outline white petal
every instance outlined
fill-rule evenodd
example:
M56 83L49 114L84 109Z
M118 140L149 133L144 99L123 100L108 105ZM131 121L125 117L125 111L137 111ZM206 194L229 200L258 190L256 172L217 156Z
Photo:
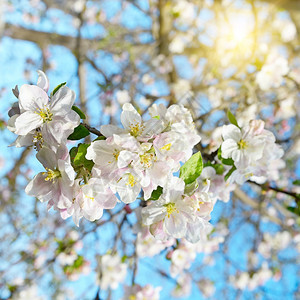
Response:
M146 225L150 225L154 223L156 223L164 219L166 215L166 209L162 206L160 206L155 203L152 204L142 209L142 216L143 224Z
M39 127L43 124L43 120L42 119L38 114L31 111L27 111L18 116L15 123L15 129L16 127L15 133L19 135L25 135L29 133L31 131Z
M63 86L53 95L50 102L51 110L54 114L61 116L63 116L68 113L71 109L72 105L74 104L75 98L76 97L75 92L66 86Z
M21 86L19 96L19 104L21 112L28 111L35 111L39 108L42 108L48 104L48 96L45 91L37 86L25 84Z
M222 128L222 135L224 140L231 139L232 139L237 142L241 140L242 136L241 131L238 127L232 124L228 125L224 125Z
M167 233L176 238L182 238L186 233L186 224L183 218L181 218L180 213L174 212L174 213L169 216L171 217L166 217L164 221L164 227Z
M44 167L53 170L57 167L57 161L55 153L50 149L46 147L43 147L37 154L36 156L38 160L42 163Z
M231 139L228 139L224 141L221 146L222 157L225 158L231 158L234 151L238 150L238 146L235 140Z
M37 86L44 90L46 92L48 91L49 87L49 81L46 75L43 71L39 70L37 71L38 75Z
M100 129L100 131L105 137L109 137L114 135L114 134L118 135L127 133L127 132L120 128L114 125L110 125L111 124L107 125L102 125Z
M130 130L130 128L132 124L134 125L138 123L141 124L142 122L142 121L141 117L133 106L129 103L125 103L123 106L123 110L121 114L121 122L125 129Z
M47 181L45 181L45 175L44 175L41 173L39 173L29 182L25 189L26 194L30 196L36 197L48 194L51 191L52 187L52 183Z

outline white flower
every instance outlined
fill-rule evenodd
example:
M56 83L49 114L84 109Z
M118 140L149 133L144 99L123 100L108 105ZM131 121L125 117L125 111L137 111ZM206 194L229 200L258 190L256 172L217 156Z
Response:
M177 280L177 284L175 288L172 292L172 295L175 297L186 297L191 294L190 293L192 288L192 280L191 275L187 273L183 273Z
M273 87L278 88L281 84L283 80L283 76L287 74L289 70L288 63L287 59L280 55L276 53L272 53L268 56L266 64L262 67L261 71L258 72L256 76L256 81L261 89L265 91L266 91Z
M228 202L230 198L230 193L234 190L235 186L235 185L228 183L230 182L225 182L224 176L222 175L218 175L213 167L209 166L204 168L203 168L202 172L199 178L198 179L199 187L203 189L208 188L207 191L214 202L218 200L220 200L224 202Z
M37 86L24 84L20 89L19 98L20 115L15 119L15 133L19 135L25 136L35 130L39 129L43 139L50 145L55 145L60 144L66 141L68 136L72 133L74 129L80 123L80 117L71 108L75 99L75 93L65 86L61 87L51 98L50 103L48 97L48 96L44 90Z
M41 296L38 295L38 287L35 285L31 285L33 286L28 286L24 289L22 290L18 293L13 295L12 299L21 300L29 300L27 299L36 300L44 300L45 298Z
M191 217L193 210L189 207L183 202L182 198L184 187L184 182L180 179L173 176L170 180L170 188L157 200L152 203L148 207L143 208L142 212L143 224L150 225L163 221L163 230L169 235L176 238L182 238L186 234L187 228L187 222Z
M73 187L74 193L72 203L73 204L60 214L64 219L72 215L74 223L79 227L79 222L82 217L84 217L90 221L94 221L100 219L103 214L103 209L110 209L114 208L117 202L117 198L109 188L103 181L101 178L92 178L87 182L89 183L79 186L77 180Z
M58 148L56 153L52 150L44 146L36 155L37 159L42 163L46 170L46 172L42 172L36 175L28 184L25 189L25 191L28 195L36 197L43 202L49 201L48 207L54 206L54 209L64 209L69 207L72 205L73 193L72 187L75 177L75 171L71 165L68 150L63 144Z
M136 160L138 155L126 149L134 150L138 149L139 146L135 138L131 136L127 136L122 139L118 135L114 135L104 140L98 140L91 143L87 150L86 158L89 160L93 160L99 170L101 170L101 174L103 178L110 180L114 179L125 172L127 167L136 156Z
M149 284L148 284L143 287L139 286L141 285L135 285L128 287L130 286L125 286L125 294L123 298L121 299L126 300L158 300L160 299L160 295L159 295L162 288L163 287L156 287L156 288Z
M124 281L126 276L127 270L127 266L126 264L121 262L121 258L116 254L114 255L106 254L101 257L100 266L100 278L97 279L97 282L102 290L106 290L109 288L113 289L113 290L117 289L118 285Z
M162 241L157 239L150 233L148 228L147 226L143 226L140 232L138 232L137 236L137 240L136 251L138 256L141 257L147 257L145 256L152 257L159 253L166 248L171 246L175 243L175 239L170 239L166 241Z
M223 128L222 134L224 141L221 146L222 153L222 157L226 159L228 158L232 158L236 166L248 166L251 161L255 161L261 158L263 154L264 142L258 137L250 134L249 130L241 130L236 125L231 124L229 125L224 125Z
M138 175L138 174L134 172L135 171L130 169L120 177L116 182L111 182L110 186L113 192L118 193L120 197L122 202L126 203L126 204L134 202L138 196L141 190L141 185L140 183L141 179Z
M145 122L142 119L140 115L133 106L129 103L125 103L123 106L123 110L121 114L121 122L124 127L124 129L119 128L114 125L105 125L101 126L101 132L104 136L109 137L115 135L113 134L120 135L130 135L134 137L138 140L146 141L162 131L162 122L157 119L151 119Z
M127 90L119 90L121 91L117 91L116 94L117 101L118 101L120 105L122 105L126 103L130 102L131 99L130 98L129 94Z

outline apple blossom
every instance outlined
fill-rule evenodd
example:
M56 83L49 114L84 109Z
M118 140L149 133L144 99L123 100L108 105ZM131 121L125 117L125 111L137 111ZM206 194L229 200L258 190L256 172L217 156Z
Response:
M39 128L42 139L52 146L65 142L74 129L79 123L79 116L71 108L75 99L75 93L67 87L63 86L52 96L49 102L48 96L44 90L37 86L24 84L26 85L21 86L19 94L19 99L20 115L15 120L14 124L15 128L14 132L19 135L24 136Z
M71 165L68 150L65 146L61 145L58 148L56 153L52 150L44 146L36 155L37 159L42 163L46 170L46 172L42 172L36 175L29 183L24 190L28 195L36 197L43 202L48 202L48 207L54 207L54 209L64 209L69 207L72 205L73 193L72 186L74 183L75 173Z
M101 289L106 290L109 288L113 289L113 290L117 289L118 285L124 281L127 271L127 266L126 264L121 262L121 258L116 254L114 255L106 254L101 257L99 268L99 274L96 280Z

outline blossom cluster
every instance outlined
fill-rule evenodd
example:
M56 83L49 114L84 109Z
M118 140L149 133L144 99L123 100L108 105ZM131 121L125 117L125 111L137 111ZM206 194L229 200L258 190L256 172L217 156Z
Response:
M248 126L241 128L233 124L223 126L222 135L224 141L221 146L222 157L226 159L231 159L234 165L229 180L231 182L242 184L249 179L261 183L265 182L274 172L280 164L279 162L284 153L283 149L277 144L274 134L264 128L265 123L261 120L251 120Z
M58 211L63 219L72 216L77 227L82 217L94 222L102 217L104 209L113 209L119 201L129 205L141 196L142 207L139 219L141 222L140 237L151 242L151 236L160 241L162 249L174 238L183 238L192 243L204 240L211 230L210 214L217 200L228 201L235 182L241 184L249 178L258 182L266 180L270 171L271 161L279 160L284 151L276 144L274 135L264 128L264 121L253 120L244 128L239 127L234 117L230 116L232 124L223 127L223 141L220 148L218 158L207 162L204 167L200 152L193 154L193 149L201 140L189 111L181 105L174 104L167 108L162 104L154 104L148 109L149 115L146 122L132 104L125 101L121 115L121 127L109 124L101 126L98 138L89 144L80 144L69 151L66 145L68 139L80 139L87 135L80 135L74 138L74 134L85 128L79 121L86 117L78 108L73 106L76 94L64 84L58 85L48 98L49 80L42 71L38 71L39 76L37 85L22 85L19 92L17 86L13 91L18 100L10 111L9 129L18 135L15 146L33 146L37 151L36 157L46 170L38 174L30 181L25 190L28 195L36 197Z

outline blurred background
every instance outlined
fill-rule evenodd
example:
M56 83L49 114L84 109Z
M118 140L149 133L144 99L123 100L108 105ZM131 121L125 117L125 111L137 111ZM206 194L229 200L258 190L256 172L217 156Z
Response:
M160 299L282 299L300 299L299 279L300 223L300 210L295 198L270 190L265 186L255 186L248 183L235 189L228 203L218 202L212 214L212 223L215 228L209 240L199 251L190 267L185 270L185 278L170 275L171 262L166 258L169 248L152 257L140 256L136 267L136 235L131 231L136 218L131 214L126 222L122 221L125 213L122 204L96 222L82 221L78 229L71 220L63 221L55 211L47 211L47 206L25 195L24 189L29 180L42 169L36 161L34 149L8 147L17 137L6 129L8 118L7 112L16 100L10 89L26 83L37 84L37 70L43 70L50 79L50 91L63 81L76 92L76 103L87 116L87 123L99 129L102 124L118 124L122 105L130 101L146 119L147 109L152 103L181 104L190 109L201 138L200 151L207 157L218 148L221 142L221 126L228 123L225 110L231 109L241 126L253 119L263 119L285 151L285 155L269 180L272 185L299 194L300 111L299 104L300 78L300 0L173 0L69 0L0 0L0 7L0 167L0 299L123 299L127 300L122 284L116 290L100 291L96 279L98 273L99 257L111 249L117 249L128 265L128 275L124 284L130 286L133 272L136 284L161 286Z

